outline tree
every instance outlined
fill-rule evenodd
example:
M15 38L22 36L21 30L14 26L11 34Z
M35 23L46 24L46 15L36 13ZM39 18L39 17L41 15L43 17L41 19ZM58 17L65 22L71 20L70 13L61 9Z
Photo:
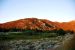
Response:
M57 35L65 35L66 33L67 32L62 29L60 29L56 31Z

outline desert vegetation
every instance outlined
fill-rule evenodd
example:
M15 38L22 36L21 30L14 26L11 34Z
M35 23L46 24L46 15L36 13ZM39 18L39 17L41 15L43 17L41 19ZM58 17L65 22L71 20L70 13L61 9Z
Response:
M69 33L69 34L73 34L69 31L70 32L67 32L61 29L59 30L46 31L38 30L23 30L19 31L19 29L12 29L12 31L10 30L6 32L7 31L3 32L0 32L0 48L3 50L5 50L5 48L8 50L8 49L11 50L45 50L57 48L54 46L56 46L59 45L57 46L61 45L61 41L62 43L65 36L66 35Z

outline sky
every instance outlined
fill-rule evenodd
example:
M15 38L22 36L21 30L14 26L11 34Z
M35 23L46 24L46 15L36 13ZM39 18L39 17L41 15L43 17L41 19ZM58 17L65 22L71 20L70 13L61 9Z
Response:
M26 18L32 18L47 19L53 21L65 22L73 20L75 20L75 0L0 0L0 23L3 23L16 20Z

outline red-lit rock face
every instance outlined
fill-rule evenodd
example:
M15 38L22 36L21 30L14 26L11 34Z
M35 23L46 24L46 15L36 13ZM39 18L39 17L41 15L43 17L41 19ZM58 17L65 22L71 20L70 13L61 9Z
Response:
M69 22L61 23L60 25L60 29L61 28L65 30L67 30L74 31L75 33L75 21L71 21Z
M49 30L60 29L60 28L64 30L71 30L75 31L75 21L67 22L60 23L58 22L54 22L44 19L30 18L25 18L27 19L23 19L15 21L5 23L1 24L0 23L0 28L7 29L17 28L22 29L31 29L32 31L32 29L45 30Z

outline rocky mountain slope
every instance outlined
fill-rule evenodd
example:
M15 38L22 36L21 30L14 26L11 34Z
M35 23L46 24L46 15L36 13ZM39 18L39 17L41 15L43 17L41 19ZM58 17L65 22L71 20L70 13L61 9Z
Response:
M32 30L36 30L34 29L41 30L48 30L61 29L66 30L75 31L75 21L65 22L59 23L61 22L54 22L44 19L30 18L25 18L27 19L22 19L15 21L8 22L6 23L0 24L0 29L11 29L15 28L19 29L23 29L28 30L26 29Z

